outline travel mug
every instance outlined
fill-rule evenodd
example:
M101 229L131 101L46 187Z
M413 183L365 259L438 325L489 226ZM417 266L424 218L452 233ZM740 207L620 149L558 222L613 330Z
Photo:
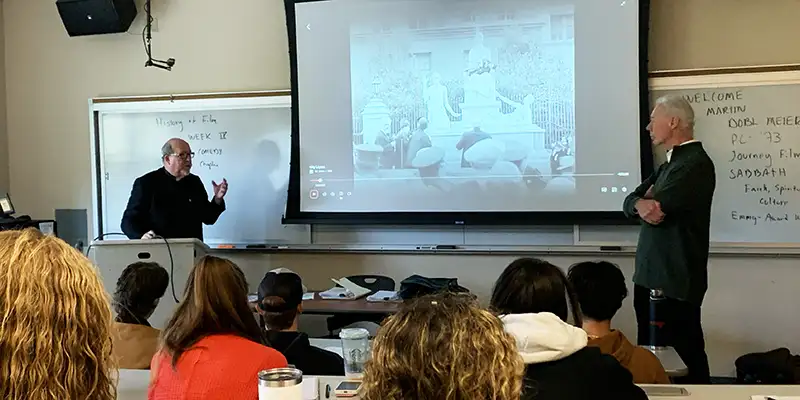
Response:
M303 400L302 377L302 371L294 368L276 368L258 372L258 395L259 400Z

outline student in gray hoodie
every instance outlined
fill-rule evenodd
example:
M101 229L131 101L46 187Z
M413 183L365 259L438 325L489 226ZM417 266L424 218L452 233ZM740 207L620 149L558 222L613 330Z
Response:
M611 356L603 354L596 347L587 347L588 338L586 332L582 330L580 310L574 294L563 272L557 267L545 261L531 258L521 258L511 263L501 275L495 284L491 299L491 308L499 314L507 332L515 337L519 353L526 365L526 373L522 399L551 400L578 400L589 399L646 400L647 396L642 389L635 385L631 373ZM570 316L576 326L566 323Z

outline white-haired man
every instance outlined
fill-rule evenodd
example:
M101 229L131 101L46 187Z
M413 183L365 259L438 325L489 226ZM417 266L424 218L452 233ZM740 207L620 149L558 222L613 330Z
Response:
M166 142L161 149L163 166L136 179L133 185L129 200L121 222L121 230L131 239L151 239L157 236L168 238L192 238L203 239L202 224L214 224L225 209L224 197L229 186L224 178L220 184L212 181L213 199L209 201L207 192L199 177L190 173L194 153L187 142L181 139L173 138Z
M663 164L625 199L623 207L627 216L642 220L637 248L634 278L634 303L637 319L639 344L649 344L650 305L650 290L660 290L665 299L659 303L659 321L664 322L663 334L668 344L674 347L689 369L686 383L709 383L709 369L701 321L701 305L708 286L707 269L711 207L716 181L714 164L699 141L694 139L694 113L690 104L681 96L665 96L657 100L647 127L654 144L667 150L667 162Z

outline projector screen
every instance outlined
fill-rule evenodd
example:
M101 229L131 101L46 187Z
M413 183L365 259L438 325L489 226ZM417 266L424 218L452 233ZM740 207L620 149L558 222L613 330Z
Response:
M640 114L647 108L646 77L640 46L646 49L647 21L640 21L642 0L341 0L307 1L286 0L292 67L293 123L292 182L287 216L300 215L391 213L559 213L620 212L623 198L641 182L643 156L651 163L651 154L642 155L643 124Z

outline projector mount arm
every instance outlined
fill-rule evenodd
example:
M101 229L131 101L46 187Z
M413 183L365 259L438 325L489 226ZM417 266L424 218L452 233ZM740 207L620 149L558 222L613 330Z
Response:
M152 38L151 33L153 19L151 13L151 0L146 0L144 7L146 15L146 24L143 32L143 36L145 45L145 50L148 58L145 63L145 67L155 67L169 71L170 71L175 64L175 58L170 58L165 61L152 58L151 45Z

